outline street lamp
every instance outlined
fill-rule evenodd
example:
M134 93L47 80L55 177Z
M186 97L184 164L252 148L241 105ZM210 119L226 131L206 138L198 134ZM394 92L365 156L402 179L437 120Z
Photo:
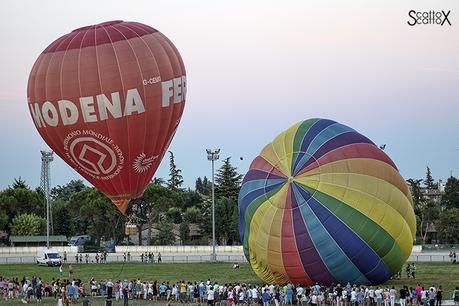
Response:
M206 149L207 155L208 160L211 161L212 167L212 245L213 249L212 254L212 260L216 262L216 257L215 244L216 246L215 239L215 209L214 180L214 161L218 160L219 159L219 155L220 149L216 149L213 151L209 149Z

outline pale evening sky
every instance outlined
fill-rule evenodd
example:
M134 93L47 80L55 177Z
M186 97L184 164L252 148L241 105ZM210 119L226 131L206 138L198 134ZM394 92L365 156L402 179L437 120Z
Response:
M30 70L37 57L52 41L78 27L118 19L145 23L159 30L172 40L181 53L187 70L188 86L187 100L181 124L170 148L175 153L177 165L182 169L186 186L194 187L194 179L211 173L204 149L218 147L222 149L221 158L231 156L240 172L245 173L251 161L270 140L296 122L313 117L329 118L350 126L379 144L387 144L386 152L394 160L404 178L424 176L426 166L430 167L435 179L446 179L450 174L459 175L459 1L254 1L240 0L222 1L33 1L7 0L0 3L0 32L2 39L0 51L0 133L2 140L0 152L0 190L5 188L17 177L22 176L31 187L38 187L40 178L40 150L49 149L35 129L27 107L27 82ZM412 9L419 11L432 10L451 10L450 19L452 26L408 26L408 12ZM52 185L62 184L81 177L57 157L52 164ZM156 175L167 179L169 162L166 155Z

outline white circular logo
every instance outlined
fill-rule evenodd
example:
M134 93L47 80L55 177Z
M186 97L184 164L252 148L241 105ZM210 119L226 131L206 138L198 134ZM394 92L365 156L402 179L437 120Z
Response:
M94 178L105 180L110 179L119 174L124 164L124 158L121 149L116 145L114 143L112 139L99 133L89 130L78 130L69 134L64 141L64 147L67 157L76 165L78 169Z

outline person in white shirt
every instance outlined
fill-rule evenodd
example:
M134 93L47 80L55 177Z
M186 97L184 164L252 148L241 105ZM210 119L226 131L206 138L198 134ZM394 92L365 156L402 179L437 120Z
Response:
M396 291L394 286L392 286L392 287L389 291L390 306L395 306Z
M209 289L207 291L207 301L208 305L213 306L214 304L214 293L213 286L209 286Z
M354 306L356 305L357 297L356 289L354 287L351 292L351 305Z

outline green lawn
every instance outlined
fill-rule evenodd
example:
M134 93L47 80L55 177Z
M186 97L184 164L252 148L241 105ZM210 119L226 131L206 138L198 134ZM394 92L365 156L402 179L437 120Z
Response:
M174 282L181 279L188 280L200 280L215 279L222 283L231 282L260 283L260 281L251 269L248 264L242 264L240 269L233 269L231 263L204 263L184 264L174 263L152 264L130 263L123 264L119 263L109 264L87 264L74 265L74 276L82 279L86 284L92 276L97 280L104 279L135 279L139 278L147 280L167 280ZM391 280L384 285L390 286L394 285L398 288L403 285L414 286L418 282L425 286L436 285L442 285L445 292L444 299L450 299L454 287L459 285L459 265L453 265L449 263L417 263L417 280L407 279L404 274L401 280ZM53 277L59 277L58 268L43 267L23 264L25 265L0 265L0 275L10 278L37 275L48 282ZM0 300L0 305L24 305L19 301L8 301ZM151 305L151 302L130 301L129 305L137 306L144 305ZM93 300L92 306L104 305L103 299L97 298ZM52 299L45 299L42 305L54 305L58 304ZM116 305L123 305L119 301ZM65 272L69 271L66 266ZM155 303L161 305L166 303Z

